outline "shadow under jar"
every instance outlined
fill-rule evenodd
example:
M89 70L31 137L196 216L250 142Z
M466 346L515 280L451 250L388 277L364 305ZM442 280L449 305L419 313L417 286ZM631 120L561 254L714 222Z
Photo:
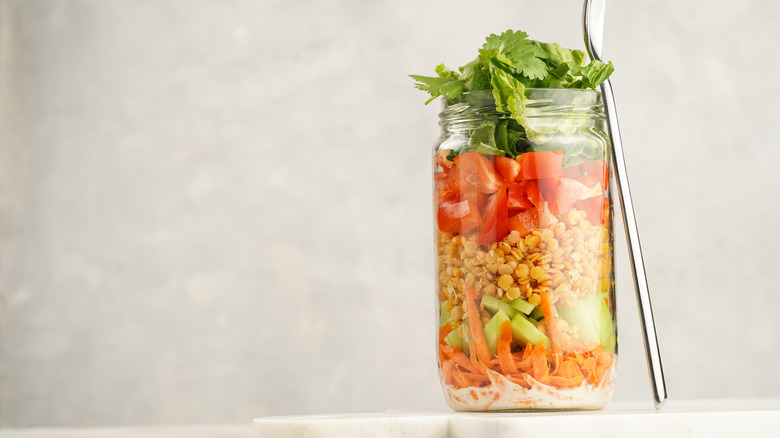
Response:
M526 89L525 95L506 106L497 108L490 91L466 93L460 102L446 102L439 121L443 131L434 151L438 352L439 374L446 401L456 411L601 409L611 398L615 379L616 345L612 210L609 180L611 167L601 94L592 90L552 89Z

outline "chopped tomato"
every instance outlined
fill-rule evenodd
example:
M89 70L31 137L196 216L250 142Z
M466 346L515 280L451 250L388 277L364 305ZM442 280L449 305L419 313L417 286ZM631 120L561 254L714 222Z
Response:
M592 161L586 161L582 163L582 165L586 173L590 177L589 180L590 184L584 181L582 182L588 186L592 186L597 182L602 186L602 190L606 190L608 183L608 167L606 161L603 159Z
M509 231L518 231L522 237L531 233L535 229L539 228L540 222L540 212L535 208L531 208L515 215L509 219L508 226Z
M537 181L543 201L546 201L548 209L554 214L558 215L557 200L559 192L560 180L559 178L544 178Z
M496 170L491 160L476 152L472 151L455 157L455 167L459 168L460 180L461 188L471 187L476 188L485 193L495 193L505 186L503 179Z
M562 176L562 167L563 151L543 151L541 152L526 152L516 158L522 168L518 179L526 180L530 180L546 178L556 178Z
M525 191L527 195L529 200L534 206L538 208L542 207L542 203L543 199L539 187L538 181L534 180L529 181L524 182Z
M507 194L506 188L492 195L488 199L482 211L482 223L479 231L478 242L481 244L491 244L503 240L508 233L507 229L508 223Z
M510 210L515 210L524 211L534 206L530 200L524 183L513 183L509 186L508 193L507 205Z
M560 183L558 178L544 178L544 179L525 181L525 185L526 193L531 203L540 210L551 209L553 214L558 214L557 209L557 204L558 188Z
M435 164L437 168L437 171L439 166L446 173L451 167L454 162L447 160L446 155L447 151L442 150L439 154L435 156Z
M440 203L447 200L452 200L460 196L461 192L460 183L460 176L459 171L454 164L445 172L437 172L436 177L436 189L437 199Z
M479 226L480 220L479 212L476 205L465 200L456 202L450 201L446 201L439 207L437 215L437 223L438 227L441 231L453 233L465 233Z
M563 214L567 213L575 202L586 199L598 196L603 193L600 186L596 183L590 187L585 186L583 183L574 179L565 177L559 179L558 194L556 201L557 210L558 214Z
M609 210L609 200L602 193L602 195L577 201L572 205L576 208L585 211L587 215L587 220L592 224L596 225L604 223Z
M585 171L582 164L577 165L564 167L562 171L562 175L567 178L578 179L585 174Z
M505 183L509 184L513 183L518 176L520 172L521 168L520 163L513 159L499 156L495 158L495 166L498 171L503 178Z

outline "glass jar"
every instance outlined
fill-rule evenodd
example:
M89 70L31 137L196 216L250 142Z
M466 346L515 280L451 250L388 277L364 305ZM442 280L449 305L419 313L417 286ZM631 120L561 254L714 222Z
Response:
M461 102L446 102L440 117L442 133L433 154L435 190L438 349L440 378L447 403L456 411L599 409L610 400L614 384L616 357L616 332L613 251L612 206L608 176L612 170L600 93L592 90L552 89L527 89L524 97L508 108L496 107L490 91L467 93Z

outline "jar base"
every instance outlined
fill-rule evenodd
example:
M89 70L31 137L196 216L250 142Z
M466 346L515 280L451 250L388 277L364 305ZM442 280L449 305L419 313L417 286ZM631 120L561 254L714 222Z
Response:
M447 403L453 410L463 412L521 412L544 411L574 411L597 410L602 409L611 399L614 386L614 364L605 378L598 386L583 382L579 387L568 389L560 389L543 384L531 378L527 379L532 388L526 388L510 381L500 374L488 369L488 376L491 382L490 386L480 387L470 387L455 389L442 383Z

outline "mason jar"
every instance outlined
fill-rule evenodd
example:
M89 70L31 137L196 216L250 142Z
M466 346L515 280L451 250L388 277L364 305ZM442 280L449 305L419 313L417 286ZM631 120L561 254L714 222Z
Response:
M610 400L615 380L616 335L613 250L613 215L609 179L611 164L603 107L598 91L575 89L529 89L510 107L496 107L491 90L468 93L458 102L446 102L440 115L441 135L433 152L437 291L438 360L440 380L446 400L452 410L463 411L600 409Z

